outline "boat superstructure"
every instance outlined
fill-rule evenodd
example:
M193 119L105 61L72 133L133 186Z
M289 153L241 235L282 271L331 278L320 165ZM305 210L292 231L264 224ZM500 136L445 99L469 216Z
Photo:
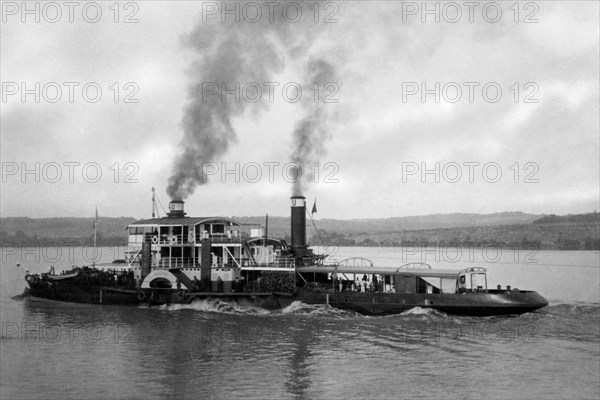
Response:
M322 265L324 256L316 255L306 244L305 197L295 196L292 200L292 212L293 226L291 246L281 238L267 237L267 226L241 224L232 218L220 217L188 217L184 211L184 202L179 200L172 201L169 206L170 211L165 217L136 221L128 226L129 239L126 258L132 270L140 291L140 299L159 303L169 301L175 292L177 299L188 298L191 293L212 293L258 293L273 289L293 293L295 288L295 268L299 266L311 266ZM278 280L281 285L272 285L272 280Z

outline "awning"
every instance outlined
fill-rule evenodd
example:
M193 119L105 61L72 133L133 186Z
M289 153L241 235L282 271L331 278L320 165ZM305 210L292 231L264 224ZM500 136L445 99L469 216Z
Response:
M381 267L347 266L316 266L300 267L296 268L296 272L301 273L312 273L363 274L403 275L426 277L458 278L459 270L435 269L409 269L405 270L394 267Z

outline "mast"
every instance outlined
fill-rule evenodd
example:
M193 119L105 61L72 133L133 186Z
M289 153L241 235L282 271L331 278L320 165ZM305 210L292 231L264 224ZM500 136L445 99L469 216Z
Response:
M155 189L156 188L152 187L152 218L155 218L156 200L155 197Z
M95 215L93 227L94 227L94 234L93 238L94 252L94 257L93 261L92 266L95 266L96 258L98 253L97 252L97 229L98 213L97 204L96 206Z
M268 212L266 215L265 231L264 240L264 246L268 245L267 244L268 234Z

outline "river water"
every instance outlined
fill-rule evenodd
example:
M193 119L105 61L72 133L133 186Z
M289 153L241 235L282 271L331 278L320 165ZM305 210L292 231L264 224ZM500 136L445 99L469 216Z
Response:
M519 316L486 318L456 317L417 308L400 315L381 317L367 317L322 306L312 306L296 303L281 311L269 311L242 304L203 301L187 306L168 306L152 308L74 304L19 297L24 287L24 269L39 273L53 264L57 271L85 263L84 250L62 248L59 253L45 249L2 249L1 284L1 318L2 322L0 392L1 399L161 398L166 397L216 399L245 398L268 399L299 399L332 398L337 399L390 398L597 399L600 394L600 357L599 252L507 251L497 255L493 250L463 250L460 256L448 249L346 248L330 250L337 259L360 256L368 258L378 265L398 266L406 262L425 261L435 268L488 267L488 284L536 290L550 300L550 305L540 311ZM102 261L111 261L115 255L112 249L103 249Z

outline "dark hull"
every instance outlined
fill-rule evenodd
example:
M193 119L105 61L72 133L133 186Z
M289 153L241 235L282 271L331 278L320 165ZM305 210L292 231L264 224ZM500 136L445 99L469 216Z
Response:
M490 291L486 293L444 294L405 294L383 293L329 292L315 292L299 291L295 293L203 292L194 292L166 289L156 289L139 292L134 289L117 288L99 285L85 285L73 282L51 282L39 281L30 283L29 296L68 302L104 304L147 304L151 305L174 304L189 304L196 300L211 299L244 302L268 309L281 309L297 301L313 305L326 305L367 315L379 315L398 314L416 307L429 308L455 315L476 316L486 316L520 314L536 310L549 304L545 298L533 291L508 292L502 291Z
M307 304L328 304L333 307L357 312L361 314L372 315L398 314L415 307L428 308L434 309L448 314L472 316L486 316L520 314L533 311L548 305L547 300L536 292L528 291L516 293L477 293L455 294L404 294L382 293L298 293L298 299Z
M29 283L28 295L34 297L67 302L105 304L119 304L124 305L129 304L138 305L137 290L116 288L99 285L83 285L74 283L52 282L54 283L42 282Z
M144 300L147 304L154 305L173 303L178 304L189 304L198 299L215 299L241 301L248 301L257 306L273 309L279 309L290 305L295 301L300 301L306 304L319 305L329 305L336 308L354 311L366 315L379 315L398 314L413 308L417 307L434 309L448 314L470 316L487 316L519 314L534 311L547 305L547 300L537 293L532 291L487 293L446 294L412 294L333 292L328 293L318 292L272 293L223 293L168 291L154 291L148 294Z

